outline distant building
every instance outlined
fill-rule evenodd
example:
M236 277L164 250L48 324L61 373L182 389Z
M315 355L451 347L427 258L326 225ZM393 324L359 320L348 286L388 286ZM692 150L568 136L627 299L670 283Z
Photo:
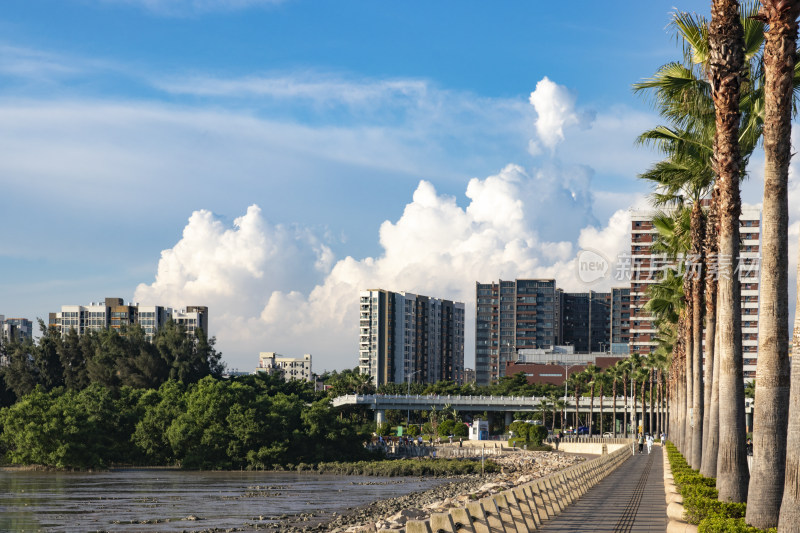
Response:
M611 353L615 355L628 355L630 352L630 319L631 315L630 298L630 287L618 287L612 288L611 297L611 318L610 331Z
M288 357L272 352L261 352L259 355L259 365L255 372L265 372L271 375L277 374L282 375L285 381L299 380L312 381L312 358L311 354L306 354L301 358L294 358Z
M388 383L403 383L409 381L419 383L433 383L444 380L451 380L459 384L463 381L464 349L465 307L463 303L408 293L375 289L362 291L360 297L359 369L361 373L369 375L376 386Z
M630 334L630 353L650 354L657 348L656 332L652 317L645 308L649 298L647 290L650 285L657 282L662 271L666 268L675 265L662 254L653 253L652 246L658 233L653 224L654 213L650 210L633 210L632 214L630 266L631 270L630 311L631 315ZM741 282L741 302L743 373L745 380L755 379L758 350L758 326L759 304L761 211L757 208L743 206L740 217L740 257L732 261ZM681 260L680 269L688 268L687 261Z
M476 379L476 373L474 369L465 368L464 370L463 377L463 384L466 384L475 383Z
M560 334L557 340L558 344L574 346L575 352L604 352L610 350L610 319L611 293L603 293L592 291L581 293L569 293L559 290L560 318L559 328Z
M63 305L60 312L49 313L49 326L56 328L64 338L72 328L80 336L93 331L99 331L110 328L118 331L136 324L141 325L147 339L152 342L158 330L171 319L185 327L188 333L195 335L200 328L208 335L208 308L203 306L189 306L184 311L161 306L141 306L137 303L126 303L120 298L107 298L101 302L93 302L86 306L74 305Z
M0 337L11 340L12 339L18 342L22 342L26 340L32 340L33 336L33 324L29 319L23 318L5 318L4 315L0 315Z
M496 283L476 283L476 343L475 347L476 367L476 384L482 386L497 382L505 373L506 363L516 361L518 349L551 347L557 343L559 333L560 311L555 279L519 279L514 281L500 280Z
M558 346L548 350L521 350L518 361L506 363L506 375L514 375L520 372L524 373L529 384L546 384L563 385L568 376L581 372L591 363L602 369L609 368L619 361L627 358L627 356L614 356L604 352L586 353L577 353L568 346Z

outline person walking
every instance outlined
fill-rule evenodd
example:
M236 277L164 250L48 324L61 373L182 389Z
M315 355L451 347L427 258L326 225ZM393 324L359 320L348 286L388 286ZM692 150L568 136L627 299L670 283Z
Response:
M654 439L652 435L648 435L646 441L648 454L650 454L654 443Z
M643 454L644 441L645 441L643 433L639 433L638 438L638 448L639 454Z

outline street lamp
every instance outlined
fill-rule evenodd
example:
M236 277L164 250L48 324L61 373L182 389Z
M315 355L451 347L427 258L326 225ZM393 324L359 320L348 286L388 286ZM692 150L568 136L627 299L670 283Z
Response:
M411 377L423 371L421 369L407 375L407 401L409 402L407 414L407 428L409 427L410 421L410 385Z

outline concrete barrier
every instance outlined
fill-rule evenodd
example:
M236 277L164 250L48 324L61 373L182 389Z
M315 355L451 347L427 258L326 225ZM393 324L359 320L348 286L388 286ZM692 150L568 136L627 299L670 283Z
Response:
M557 450L568 453L592 455L602 455L604 446L609 454L621 448L630 445L626 443L614 443L592 442L561 442ZM551 443L547 444L555 450L555 445Z
M421 521L409 521L406 525L406 533L525 533L537 530L544 522L553 518L578 499L590 488L603 479L633 454L629 445L623 445L613 452L547 476L467 504L465 508L454 508L445 513L434 513L429 520Z

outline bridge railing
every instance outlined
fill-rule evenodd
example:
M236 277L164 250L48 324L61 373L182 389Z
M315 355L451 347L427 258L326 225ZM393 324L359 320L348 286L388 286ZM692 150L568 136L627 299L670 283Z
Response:
M477 404L491 406L529 407L533 405L539 405L545 400L549 401L547 397L525 396L494 396L480 395L474 396L452 395L385 395L373 394L371 395L343 395L333 399L333 406L352 405L373 405L382 404L388 406L401 404L406 405L424 405L428 407L432 404L449 404L455 407ZM617 397L617 409L624 409L626 402L629 409L635 405L631 398ZM605 396L602 401L604 409L613 407L614 398ZM579 401L579 407L591 407L593 401L589 398L581 397ZM601 403L600 398L596 397L593 403L595 408L599 408ZM567 408L575 406L571 403Z

